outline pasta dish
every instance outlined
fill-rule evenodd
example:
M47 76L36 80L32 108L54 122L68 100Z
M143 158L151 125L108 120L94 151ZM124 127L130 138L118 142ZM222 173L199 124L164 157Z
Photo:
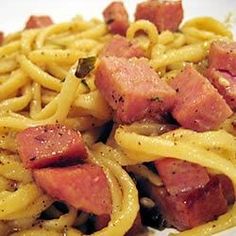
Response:
M201 235L211 235L236 226L235 186L236 180L236 43L230 30L225 24L211 17L198 17L183 22L184 13L181 0L148 0L137 4L134 19L131 23L124 2L111 2L103 11L104 20L94 19L87 21L78 15L69 22L56 23L48 16L30 16L24 28L8 35L0 32L0 236L77 236L82 235L121 236L148 235L154 229L176 228L180 236Z

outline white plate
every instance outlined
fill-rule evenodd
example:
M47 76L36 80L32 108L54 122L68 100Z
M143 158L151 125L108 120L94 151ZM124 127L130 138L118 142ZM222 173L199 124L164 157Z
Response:
M108 4L111 0L47 0L42 0L38 1L30 0L0 0L0 30L8 33L16 31L23 28L25 22L30 15L35 14L46 14L51 16L55 22L57 22L69 20L76 15L81 15L88 19L94 17L102 18L102 11ZM235 17L235 24L233 28L234 33L236 37L236 0L183 0L185 19L188 19L197 16L212 16L223 21L227 17L229 13L233 13ZM142 2L139 0L125 0L124 2L131 16L134 12L135 7L137 2ZM221 236L229 236L236 235L236 228L235 228L216 235ZM156 234L160 236L167 236L170 231L166 230Z

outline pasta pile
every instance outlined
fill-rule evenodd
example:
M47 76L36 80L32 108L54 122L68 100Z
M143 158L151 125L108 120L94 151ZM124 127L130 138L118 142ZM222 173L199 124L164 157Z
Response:
M7 36L0 48L0 194L0 228L1 236L8 235L16 236L57 235L77 236L83 234L74 226L82 225L88 219L88 214L79 211L69 206L68 213L58 215L58 211L51 206L55 200L43 193L33 180L30 171L23 167L18 156L15 139L16 133L28 127L53 123L61 123L82 132L85 141L90 150L89 157L90 162L96 163L102 167L108 179L112 195L113 208L110 222L108 226L92 235L124 235L131 227L139 210L138 193L136 187L131 178L121 166L126 166L156 185L162 184L159 178L141 163L152 161L164 157L173 157L193 162L225 174L231 178L236 186L236 133L232 124L235 119L235 115L225 122L219 130L200 133L188 130L179 129L162 134L151 135L152 124L133 126L123 126L115 127L106 144L95 143L101 134L103 125L112 119L112 111L95 86L93 73L89 74L83 81L74 76L78 58L93 56L97 57L104 44L112 37L108 32L105 24L96 18L86 22L79 16L69 22L57 24L41 29L24 30ZM209 17L193 19L185 23L179 32L174 33L167 31L158 34L155 26L150 22L143 20L132 23L127 32L127 38L135 40L145 51L150 60L150 64L160 75L164 80L170 80L183 68L186 63L193 63L199 71L206 65L206 58L210 43L214 40L223 38L228 40L232 40L232 33L221 23ZM215 233L236 225L236 209L234 205L228 212L217 220L182 233L179 235L207 235ZM45 209L49 209L52 219L39 221L39 217ZM135 35L140 30L145 31L145 35Z

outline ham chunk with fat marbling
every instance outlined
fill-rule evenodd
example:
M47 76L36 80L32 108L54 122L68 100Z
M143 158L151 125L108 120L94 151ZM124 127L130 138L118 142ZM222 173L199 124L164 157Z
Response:
M191 66L188 66L172 80L170 84L177 92L176 98L176 102L174 108L172 112L173 117L177 120L182 127L198 131L203 131L212 130L216 128L226 119L231 115L232 115L232 111L223 98L207 79L199 73Z
M82 161L87 158L87 153L86 148L81 135L79 132L68 128L62 125L57 124L53 125L47 125L29 128L26 129L18 134L16 139L21 160L26 168L38 168L47 167L53 165L58 165L76 163L74 162Z
M130 58L135 57L139 58L140 57L145 57L145 53L143 49L133 42L130 42L127 38L117 35L116 35L107 43L106 43L102 50L100 54L100 57L105 56L112 56Z
M236 42L231 42L217 41L212 43L209 52L208 60L209 64L209 68L213 68L217 70L224 71L229 73L233 76L236 76Z
M116 1L118 2L113 2L107 6L107 7L103 12L104 19L109 31L113 34L127 35L126 34L126 32L129 26L128 14L122 2Z
M220 71L213 68L209 68L206 73L206 75L209 80L222 96L223 96L227 103L231 108L231 109L235 111L236 109L236 76L232 76L229 72L224 71ZM235 66L236 68L236 63Z
M104 173L101 167L93 164L83 164L69 167L57 168L46 168L35 170L33 171L33 175L37 184L48 194L52 197L65 202L69 204L78 209L84 210L84 211L98 215L109 214L111 213L112 205L111 194L109 188L108 182Z
M37 16L32 15L32 17L31 15L26 23L26 24L25 28L27 29L40 28L49 26L53 24L53 23L52 19L48 16Z
M164 113L172 108L175 100L176 92L164 81L160 79L158 75L149 65L147 60L143 58L139 59L135 58L130 59L114 57L102 57L100 63L96 69L95 76L96 76L95 81L97 87L110 105L116 112L116 120L121 123L131 123L146 118L159 118L159 115Z
M148 20L154 24L155 24L158 30L161 31L168 30L172 31L176 31L178 28L183 18L183 12L182 1L180 0L175 1L167 0L149 0L138 4L136 9L135 18L137 20L143 19Z

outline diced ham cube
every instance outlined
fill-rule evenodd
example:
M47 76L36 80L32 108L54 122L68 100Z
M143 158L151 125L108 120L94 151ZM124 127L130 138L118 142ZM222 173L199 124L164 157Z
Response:
M62 125L57 124L55 125L47 125L35 127L28 128L18 134L16 139L21 160L26 168L38 168L47 167L53 165L58 165L77 162L83 160L87 158L87 153L86 148L81 135L79 132L68 128Z
M0 47L2 45L4 38L4 33L0 31Z
M103 12L104 19L108 27L108 30L113 34L127 35L126 34L126 32L129 26L128 15L123 3L118 1L116 2L112 2Z
M167 0L150 0L138 4L136 9L135 18L136 20L143 19L148 20L154 24L155 24L158 30L161 31L168 30L172 31L176 31L178 28L183 18L183 12L182 1L180 0L175 1Z
M204 187L209 180L209 177L207 171L204 167L188 162L171 158L163 158L165 159L155 161L155 165L158 172L168 192L172 195L174 195L180 193L186 192L203 187Z
M209 52L208 60L209 62L209 67L211 68L215 68L216 70L220 70L228 72L233 76L236 76L236 42L229 42L217 41L212 43Z
M170 224L176 228L181 231L195 227L199 225L215 219L219 216L227 212L227 202L223 195L221 187L218 178L212 177L208 183L204 187L193 190L188 192L182 193L175 195L169 195L164 187L157 187L152 185L150 188L151 197L160 208L162 213Z
M223 98L207 79L199 73L191 66L187 66L184 70L173 79L170 84L177 92L175 106L172 112L173 117L185 128L187 128L198 131L204 131L211 130L216 128L227 118L232 114L232 111Z
M40 28L49 26L53 24L53 23L52 19L48 16L37 16L32 15L32 17L31 15L26 23L26 24L25 28L27 29Z
M140 57L145 57L145 53L138 45L134 43L129 41L124 37L117 35L115 35L104 47L100 54L101 58L103 56L112 56L130 58L135 57L139 58Z
M232 76L230 73L225 71L225 72L217 70L213 68L209 68L206 73L206 75L210 81L218 91L224 98L229 106L230 106L232 110L236 110L236 76Z
M37 184L47 193L52 197L65 202L69 204L78 209L84 210L84 211L98 215L107 214L111 214L112 205L111 194L109 188L108 182L102 168L96 165L90 164L83 164L69 167L57 168L46 168L34 170L33 175Z
M147 60L143 58L139 59L135 58L130 59L114 57L102 57L95 73L96 78L95 81L97 87L110 105L116 112L116 121L123 123L129 123L150 117L155 119L159 118L159 115L171 109L173 106L176 93L165 81L161 80L156 72L152 69L150 67Z

